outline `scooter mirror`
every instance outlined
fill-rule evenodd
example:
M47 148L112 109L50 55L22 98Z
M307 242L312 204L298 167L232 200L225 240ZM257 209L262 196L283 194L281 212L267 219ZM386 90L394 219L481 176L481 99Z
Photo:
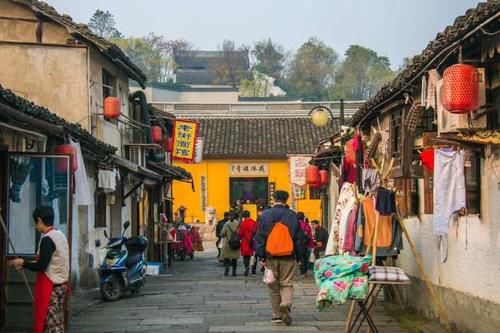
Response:
M130 221L126 221L124 224L124 229L126 230L130 225Z

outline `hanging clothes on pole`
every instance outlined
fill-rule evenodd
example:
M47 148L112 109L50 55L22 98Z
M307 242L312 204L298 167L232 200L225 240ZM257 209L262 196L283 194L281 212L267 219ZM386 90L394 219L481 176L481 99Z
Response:
M344 240L349 214L353 208L356 199L353 190L353 184L345 182L342 186L330 228L329 237L325 252L326 256L340 253Z

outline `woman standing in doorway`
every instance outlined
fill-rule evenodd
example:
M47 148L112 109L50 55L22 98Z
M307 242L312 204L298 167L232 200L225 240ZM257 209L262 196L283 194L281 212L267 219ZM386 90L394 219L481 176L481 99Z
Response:
M230 241L233 234L238 234L239 224L238 218L238 214L234 212L230 212L228 222L224 226L220 234L223 239L224 237L224 242L221 253L224 263L225 269L224 276L228 276L230 268L232 266L232 276L236 276L237 261L240 256L240 249L239 247L236 249L230 246Z
M242 212L242 221L239 230L239 234L241 241L241 254L243 257L245 269L244 275L247 276L249 275L250 265L250 260L254 253L254 238L257 228L257 222L250 217L250 211L246 210Z

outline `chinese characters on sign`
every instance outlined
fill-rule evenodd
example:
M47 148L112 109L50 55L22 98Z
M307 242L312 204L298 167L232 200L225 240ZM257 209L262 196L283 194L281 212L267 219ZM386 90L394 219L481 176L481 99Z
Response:
M292 185L292 198L294 199L292 202L295 200L305 199L306 181L306 169L312 157L308 156L291 156L289 159L289 165L290 169L289 173L290 177L290 181Z
M268 201L271 206L274 204L274 200L273 195L276 189L276 183L274 182L270 182L268 186L268 190L269 196Z
M201 187L200 185L201 193L201 207L202 211L205 211L207 206L207 191L206 182L206 178L205 176L201 176Z
M193 162L195 155L195 150L198 128L199 124L197 122L186 120L176 120L175 123L173 137L174 135L174 144L172 152L172 159L187 162Z
M235 177L267 177L269 168L267 163L233 163L229 165L229 172L230 176Z

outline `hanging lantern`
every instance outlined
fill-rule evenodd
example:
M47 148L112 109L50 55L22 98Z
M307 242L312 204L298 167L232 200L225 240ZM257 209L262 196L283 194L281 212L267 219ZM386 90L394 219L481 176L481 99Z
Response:
M317 110L312 113L312 117L311 119L313 124L318 127L323 127L327 125L329 120L328 118L328 114L326 111L322 110Z
M173 148L173 145L174 141L173 137L169 137L164 139L164 148L166 152L172 152Z
M354 139L352 139L346 142L344 149L345 149L345 161L350 164L355 164L356 162L356 153L354 147Z
M117 97L109 96L111 97L106 97L104 101L104 117L108 119L116 119L120 116L121 112L121 106L120 101Z
M479 106L479 77L477 69L474 66L462 64L455 64L445 70L443 76L443 84L441 90L441 102L446 110L452 113L461 114L477 110Z
M329 184L329 174L328 170L320 170L319 172L320 180L320 184L323 186L325 186Z
M160 126L154 125L156 126L151 126L151 130L152 138L153 142L158 143L160 143L162 140L162 130Z
M306 167L306 183L311 187L318 187L320 184L320 180L319 167L315 165L310 165Z
M72 171L75 172L78 168L78 162L77 157L78 159L77 153L75 147L70 144L62 144L64 145L59 145L54 147L54 152L60 154L70 154L70 163ZM67 171L67 163L65 158L57 158L55 164L56 171L60 173L66 173Z

